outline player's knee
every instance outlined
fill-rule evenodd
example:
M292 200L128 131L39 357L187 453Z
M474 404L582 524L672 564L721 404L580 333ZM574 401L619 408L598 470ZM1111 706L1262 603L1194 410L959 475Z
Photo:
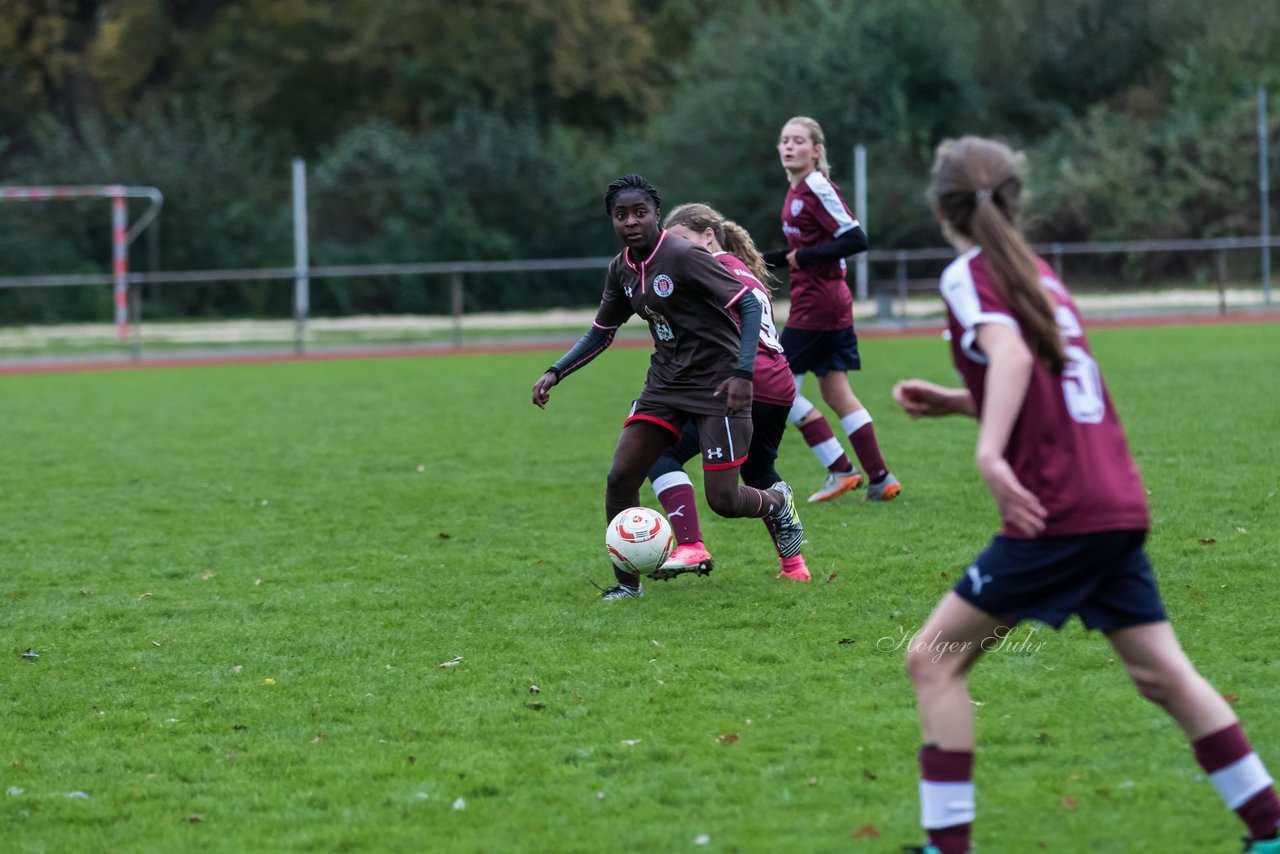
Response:
M606 479L606 493L612 495L618 495L625 494L639 490L646 473L630 471L628 468L615 465L610 470Z
M917 688L924 687L944 681L947 677L946 669L934 653L916 644L909 644L904 663L907 673L912 682Z
M1164 708L1177 704L1178 700L1194 688L1195 673L1184 673L1181 668L1157 665L1148 667L1135 667L1130 669L1129 674L1138 692L1146 699Z
M731 487L733 488L705 486L705 494L708 505L715 514L726 517L733 517L737 515L737 494L738 490L736 484Z
M797 395L788 414L788 418L791 424L798 427L816 411L814 404L804 397L797 394Z
M912 641L908 646L905 658L906 671L917 689L941 685L954 680L964 680L974 660L970 651L973 647L973 641L943 641L940 637L930 642Z

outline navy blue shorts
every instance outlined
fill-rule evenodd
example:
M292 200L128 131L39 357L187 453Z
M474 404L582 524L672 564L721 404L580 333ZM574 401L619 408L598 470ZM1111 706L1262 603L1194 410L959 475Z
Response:
M1060 629L1073 614L1078 614L1086 627L1104 632L1167 620L1150 564L1144 550L1146 531L1112 531L1072 536L1023 539L996 536L957 584L954 591L969 603L987 613L1011 624L1031 618Z
M792 372L796 374L813 373L820 377L832 371L846 372L860 370L861 364L856 333L852 325L843 329L831 331L802 330L784 327L779 339Z

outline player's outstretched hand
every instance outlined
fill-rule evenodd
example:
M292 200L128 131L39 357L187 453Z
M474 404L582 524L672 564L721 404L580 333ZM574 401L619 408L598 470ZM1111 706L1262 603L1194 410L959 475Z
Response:
M721 383L717 388L714 394L715 397L724 397L726 402L726 415L733 415L750 413L752 405L752 381L741 377L730 377Z
M964 403L968 395L966 390L943 387L917 378L898 382L893 389L893 398L911 418L937 417L965 412Z
M1036 496L1021 484L1008 462L1002 456L990 459L978 459L978 469L996 501L1000 510L1002 520L1028 536L1037 536L1044 530L1047 511Z
M558 383L558 375L553 371L546 371L534 385L532 389L532 403L540 408L545 408L550 396L550 389Z

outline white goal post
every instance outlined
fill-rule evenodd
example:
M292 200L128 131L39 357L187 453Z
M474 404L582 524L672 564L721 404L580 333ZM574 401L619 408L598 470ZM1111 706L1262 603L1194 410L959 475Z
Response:
M157 216L163 203L163 194L155 187L133 187L121 185L93 185L89 186L0 186L0 201L47 201L92 198L110 198L112 203L112 223L114 314L119 340L126 341L129 336L128 277L128 246ZM147 198L152 202L132 228L128 228L127 198Z

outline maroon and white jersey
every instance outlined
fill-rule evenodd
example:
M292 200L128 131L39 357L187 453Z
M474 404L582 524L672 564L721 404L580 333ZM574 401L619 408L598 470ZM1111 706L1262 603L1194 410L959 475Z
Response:
M737 364L742 336L733 306L750 288L731 274L705 250L688 241L671 237L664 228L650 256L637 262L626 248L611 261L594 326L606 330L615 329L635 314L648 321L655 347L642 396L661 401L676 409L696 414L723 415L725 410L725 399L712 397L717 387L731 375Z
M745 263L731 253L722 251L713 255L729 272L750 288L747 298L754 297L760 303L762 314L758 345L754 365L753 400L787 406L793 405L795 394L795 381L778 340L769 290L751 271Z
M826 244L859 225L834 184L820 172L814 171L789 190L782 209L782 227L789 251ZM786 325L790 328L819 331L837 330L852 326L852 296L846 280L847 266L842 258L838 262L819 267L789 270L791 307Z
M1086 340L1079 313L1069 293L1044 260L1036 258L1042 285L1055 307L1055 318L1064 342L1067 364L1061 376L1052 374L1039 359L1035 360L1026 397L1004 454L1020 482L1039 498L1049 514L1043 536L1061 536L1115 530L1147 530L1149 517L1144 487L1127 447L1125 435ZM946 302L953 360L981 415L988 361L976 344L977 327L986 323L1001 323L1018 330L1017 321L988 270L979 247L962 254L944 270L940 291ZM1009 537L1026 537L1006 524L1001 533Z

